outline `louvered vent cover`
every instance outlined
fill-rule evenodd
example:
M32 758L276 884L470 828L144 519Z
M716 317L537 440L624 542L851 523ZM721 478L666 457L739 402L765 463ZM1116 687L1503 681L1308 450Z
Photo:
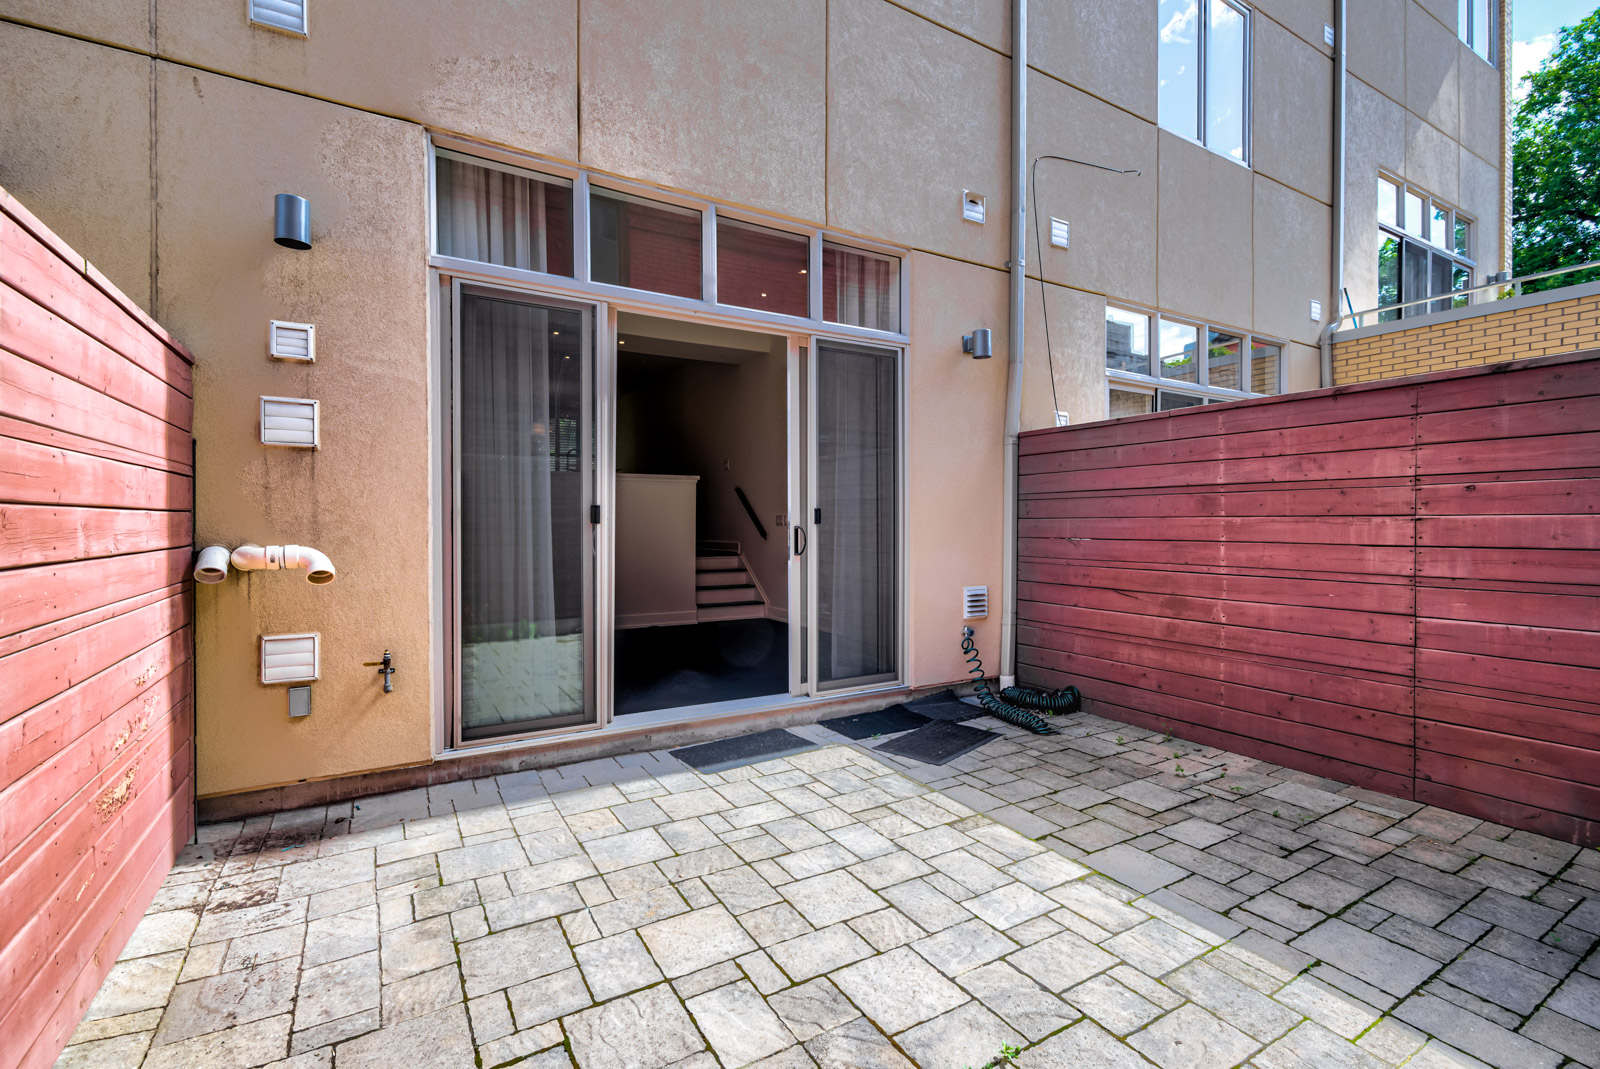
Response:
M263 396L261 400L261 440L263 444L311 448L319 447L319 403L315 400Z
M964 587L963 595L964 609L964 618L969 619L986 617L988 613L988 590L987 586Z
M261 683L274 684L317 680L320 674L320 639L318 633L263 636L261 640Z
M271 320L269 330L269 356L279 359L310 362L315 360L315 325Z
M1070 225L1068 221L1052 217L1050 221L1050 243L1054 246L1065 248L1070 247Z
M300 36L308 36L307 9L308 0L247 0L249 19L251 23L272 29Z

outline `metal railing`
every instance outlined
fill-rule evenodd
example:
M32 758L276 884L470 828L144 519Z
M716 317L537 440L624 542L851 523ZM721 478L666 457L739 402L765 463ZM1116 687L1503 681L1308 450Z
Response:
M1361 311L1342 313L1335 318L1327 329L1329 335L1340 329L1347 320L1354 320L1357 327L1366 326L1363 320L1366 316L1390 312L1400 313L1405 309L1417 306L1448 302L1447 306L1439 311L1451 310L1456 299L1488 290L1502 290L1510 287L1513 296L1522 296L1524 283L1546 278L1600 267L1600 259L1582 264L1529 274L1510 279L1494 281L1477 286L1405 302L1383 305Z

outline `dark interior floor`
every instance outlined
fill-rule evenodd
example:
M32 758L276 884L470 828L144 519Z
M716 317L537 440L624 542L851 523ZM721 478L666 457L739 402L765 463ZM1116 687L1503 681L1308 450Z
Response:
M616 715L788 693L788 624L763 619L711 622L685 626L620 629L615 634L615 711Z

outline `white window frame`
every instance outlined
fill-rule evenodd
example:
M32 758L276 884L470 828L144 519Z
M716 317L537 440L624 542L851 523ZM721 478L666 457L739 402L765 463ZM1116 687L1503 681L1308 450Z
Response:
M1475 295L1452 290L1441 295L1431 292L1431 268L1429 294L1409 295L1404 292L1404 243L1410 242L1426 248L1431 257L1440 256L1468 272L1466 289L1470 290L1479 278L1475 256L1478 233L1477 220L1419 187L1385 171L1379 171L1379 182L1396 188L1396 220L1391 225L1374 212L1380 239L1391 237L1401 242L1401 262L1399 267L1401 280L1400 304L1425 298L1451 301L1451 307L1463 307L1473 302ZM1407 230L1406 205L1407 194L1417 197L1421 202L1422 224L1416 234ZM1435 210L1445 211L1446 245L1435 244L1432 233ZM1454 228L1457 220L1467 224L1467 251L1464 255L1455 251ZM1395 319L1427 314L1436 310L1431 303L1396 309ZM1384 311L1395 306L1385 305L1379 307L1380 322Z
M1159 127L1172 135L1205 148L1217 155L1247 169L1252 167L1253 72L1254 10L1237 0L1197 0L1199 10L1197 15L1198 61L1196 93L1196 128L1200 135L1196 138L1164 126ZM1207 135L1207 77L1210 60L1210 34L1207 8L1210 3L1219 3L1230 7L1243 17L1245 44L1244 51L1242 138L1243 160L1212 146ZM1159 97L1159 75L1157 90Z
M593 183L607 190L701 212L702 227L702 299L692 299L593 281L591 271L589 211L591 171L437 134L428 140L429 265L452 275L538 287L550 295L602 301L624 301L632 305L768 327L778 332L817 334L878 344L903 345L908 343L910 250L848 233L814 227L608 175L592 174ZM572 182L573 276L513 268L438 254L435 161L439 152L538 179ZM807 237L809 245L809 316L793 316L720 303L717 298L716 219L722 216ZM899 331L885 331L826 321L820 316L823 305L822 252L823 241L899 260Z
M1106 367L1107 412L1110 412L1110 391L1114 390L1155 395L1162 390L1201 397L1207 401L1230 401L1281 395L1283 391L1284 360L1287 343L1282 340L1218 323L1211 323L1118 301L1107 301L1106 308L1146 317L1151 374L1144 374ZM1197 353L1202 355L1212 329L1238 337L1241 342L1240 382L1252 382L1253 351L1257 342L1278 346L1277 392L1269 394L1212 386L1206 381L1209 376L1208 360L1198 354L1197 382L1192 383L1159 375L1159 324L1161 320L1193 327L1197 330ZM1101 361L1104 360L1104 313L1102 319Z

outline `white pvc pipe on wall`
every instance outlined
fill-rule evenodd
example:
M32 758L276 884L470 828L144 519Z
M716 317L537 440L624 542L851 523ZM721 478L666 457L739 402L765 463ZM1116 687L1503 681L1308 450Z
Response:
M197 582L207 584L221 583L226 577L229 566L229 551L225 546L213 545L204 549L199 553L193 575Z
M265 546L246 544L233 551L230 559L234 568L243 571L292 569L307 569L308 581L318 585L330 584L336 577L336 570L327 555L311 547L295 545Z

